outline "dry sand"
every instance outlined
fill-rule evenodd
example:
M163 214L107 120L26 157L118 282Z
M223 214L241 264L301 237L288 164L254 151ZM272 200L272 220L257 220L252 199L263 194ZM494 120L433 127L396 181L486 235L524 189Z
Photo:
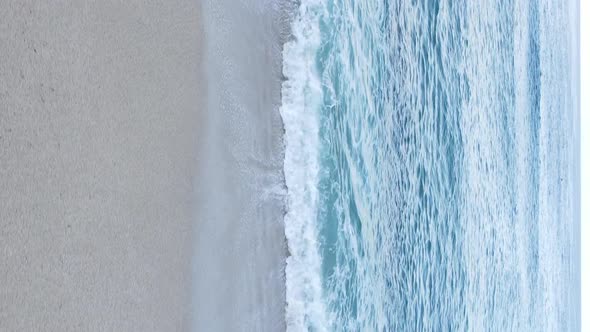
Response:
M190 329L193 315L190 308L192 221L194 213L194 169L196 162L196 133L200 82L199 75L199 1L43 1L4 0L0 5L0 331L177 331Z

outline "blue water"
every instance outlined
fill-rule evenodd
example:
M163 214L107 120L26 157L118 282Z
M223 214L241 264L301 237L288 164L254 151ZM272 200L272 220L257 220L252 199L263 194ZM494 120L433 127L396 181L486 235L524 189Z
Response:
M553 0L480 1L396 0L301 0L292 25L293 39L285 45L282 115L285 126L285 176L288 189L288 211L284 221L290 256L287 260L287 326L290 331L563 331L577 329L574 304L579 293L577 278L574 183L578 180L572 171L575 158L575 83L570 71L576 35L570 34L572 8L568 2Z

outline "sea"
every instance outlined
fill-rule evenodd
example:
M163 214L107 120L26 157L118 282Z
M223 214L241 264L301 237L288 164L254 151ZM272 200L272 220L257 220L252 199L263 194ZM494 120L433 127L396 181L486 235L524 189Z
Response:
M576 188L579 178L579 105L577 1L540 0L299 0L292 15L291 37L284 47L281 115L285 126L285 170L287 209L284 220L288 249L286 272L286 319L288 331L564 331L579 330L579 200Z

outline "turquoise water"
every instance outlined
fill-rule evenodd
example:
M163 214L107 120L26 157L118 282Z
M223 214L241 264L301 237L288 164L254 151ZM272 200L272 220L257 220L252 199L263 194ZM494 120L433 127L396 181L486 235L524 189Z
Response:
M284 221L290 256L287 261L287 326L291 331L441 331L445 330L504 331L573 330L578 326L574 305L580 289L576 278L574 182L578 180L572 172L576 154L574 138L575 81L571 73L574 36L569 34L572 8L568 2L547 0L487 1L451 1L301 0L292 27L294 39L285 45L282 117L286 128L285 174L288 190L288 211Z

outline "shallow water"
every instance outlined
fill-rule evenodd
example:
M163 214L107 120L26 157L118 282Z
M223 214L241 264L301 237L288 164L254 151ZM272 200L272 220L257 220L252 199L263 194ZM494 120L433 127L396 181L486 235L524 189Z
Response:
M284 220L290 255L287 261L287 325L289 330L395 330L571 330L577 327L573 305L579 292L576 276L574 183L573 164L576 159L574 127L575 81L571 72L573 40L568 2L545 0L489 1L436 1L302 0L292 26L294 39L285 45L283 71L288 80L283 83L281 114L286 127L285 176L288 189L288 212Z

